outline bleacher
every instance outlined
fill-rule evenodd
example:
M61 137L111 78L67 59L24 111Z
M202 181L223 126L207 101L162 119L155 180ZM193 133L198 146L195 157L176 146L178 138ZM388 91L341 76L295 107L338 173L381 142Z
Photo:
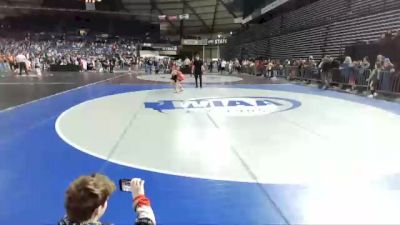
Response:
M244 47L247 51L247 54L248 58L256 58L259 56L267 56L271 54L267 51L270 49L270 46L268 42L268 39L264 39L266 40L261 40L254 43L248 43L244 45Z
M370 42L379 40L380 36L387 30L400 30L400 20L398 19L400 15L400 10L392 10L386 12L377 14L334 23L330 27L330 31L327 37L327 46L326 53L333 56L339 56L339 53L344 51L344 48L349 45L356 43L358 41L368 41Z
M275 36L281 34L282 31L281 26L283 17L275 17L267 23L263 24L261 24L258 30L260 30L260 34L262 32L263 37L268 37Z
M385 1L369 0L352 0L351 6L350 10L351 9L352 14L361 15L365 15L363 14L378 12L384 10L385 6ZM383 4L378 4L381 3Z
M309 54L318 59L324 54L332 55L337 57L342 53L347 45L351 45L358 41L376 41L387 30L400 30L400 20L396 19L400 16L400 0L321 0L307 6L276 17L269 21L263 24L257 24L251 25L248 29L229 39L228 45L222 49L222 56L226 58L240 58L243 54L241 49L245 48L247 53L254 58L258 57L267 58L306 58ZM259 48L270 48L262 50Z
M326 27L320 27L311 29L292 33L285 35L275 37L271 38L271 49L269 57L272 58L287 59L300 58L304 58L311 55L317 58L322 58L322 47L326 33Z
M346 13L349 9L347 0L335 0L333 5L333 0L321 0L314 3L284 15L283 30L286 31L292 31L312 27L319 26L323 24L338 20L339 19L346 15Z
M400 5L400 1L396 0L385 0L384 2L386 11L387 9L391 9L398 8Z

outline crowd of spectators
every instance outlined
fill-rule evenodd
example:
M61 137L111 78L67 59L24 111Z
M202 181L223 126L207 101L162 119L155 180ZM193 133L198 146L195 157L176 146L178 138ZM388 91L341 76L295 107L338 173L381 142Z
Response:
M309 83L314 80L321 83L321 88L326 89L334 85L344 88L349 91L357 91L357 87L362 86L367 87L371 92L370 97L378 96L376 90L387 92L400 92L400 74L396 71L395 66L390 59L382 55L378 55L374 64L371 65L370 59L366 56L361 60L353 60L348 56L343 59L339 59L328 56L323 57L321 60L315 60L313 55L306 59L296 59L288 60L270 59L266 60L258 59L253 60L249 59L241 60L235 59L230 61L220 60L216 62L219 72L225 72L229 74L236 73L243 73L258 76L263 76L270 79L275 79L278 77L284 77L290 80L299 79ZM212 69L212 64L208 64ZM226 70L223 65L226 64Z
M15 40L7 38L0 38L0 73L14 73L19 75L33 73L40 75L52 65L74 65L81 71L92 70L100 72L106 71L113 72L116 66L122 69L132 70L132 68L141 68L145 70L146 74L170 73L173 67L181 68L182 72L189 73L193 60L187 58L174 61L169 58L158 58L154 57L142 58L136 57L136 49L137 43L123 39L112 41L68 40L55 38L48 40L34 40L28 37L21 40ZM274 59L238 59L228 60L222 59L205 61L204 65L209 72L216 72L223 74L244 73L274 79L281 76L291 79L301 79L307 82L318 79L322 83L321 87L326 89L333 84L339 84L347 87L351 90L355 90L357 86L368 86L373 96L377 94L376 90L390 92L400 92L400 73L396 73L395 67L387 56L378 55L372 66L367 56L362 60L353 60L348 56L343 59L336 59L326 56L316 61L312 55L306 59L288 59L284 60ZM400 37L389 32L382 35L382 40Z
M71 65L77 67L81 71L114 72L114 68L131 71L135 69L144 69L146 74L170 73L173 66L177 66L181 68L189 68L192 62L188 57L184 60L180 59L175 61L168 57L147 56L141 57L137 57L137 42L123 39L108 41L89 40L85 39L77 40L66 40L63 38L54 38L44 40L34 40L31 38L25 38L21 40L17 40L10 38L0 38L0 74L11 74L22 75L23 71L27 75L37 74L41 75L43 71L50 69L51 66L62 66Z
M17 40L5 38L0 38L0 72L15 72L21 75L26 66L26 72L31 71L39 74L44 70L48 69L52 65L72 65L79 66L81 70L95 70L100 71L107 70L111 72L117 63L119 66L130 65L136 62L136 43L124 40L109 42L105 42L81 40L76 41L55 39L47 40L33 40L26 38L23 40Z
M377 90L384 92L400 92L400 71L396 70L395 66L390 59L382 55L378 55L373 64L367 56L360 60L354 60L349 56L342 59L326 56L319 60L314 59L313 55L305 59L296 59L288 60L270 59L266 60L262 59L249 59L241 60L237 59L229 60L222 59L205 61L204 65L209 73L215 72L226 75L237 74L246 74L266 77L264 78L275 80L279 77L284 77L290 80L302 80L308 83L312 81L317 81L321 84L320 87L326 90L334 85L338 87L344 88L349 91L359 91L358 87L367 87L371 92L371 97L377 96ZM185 67L190 68L193 61L187 58L184 60L180 60L173 62L175 64L185 72Z

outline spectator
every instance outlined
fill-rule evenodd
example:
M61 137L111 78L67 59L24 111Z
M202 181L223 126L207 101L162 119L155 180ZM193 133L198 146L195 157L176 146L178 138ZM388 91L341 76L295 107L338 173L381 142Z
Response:
M109 61L109 65L110 71L108 72L113 73L114 73L114 68L116 64L117 60L114 56L112 56ZM151 75L151 71L150 69L150 73Z
M388 92L392 90L391 84L393 81L393 76L395 72L394 66L391 62L389 58L385 58L384 61L383 67L383 71L382 76L380 80L381 80L380 86L381 90L386 91Z
M228 71L229 75L232 75L234 69L234 65L232 60L228 62Z
M38 76L41 76L42 75L41 70L41 64L39 56L36 56L34 59L32 64L33 64L35 69Z
M263 70L265 70L265 66L263 61L261 60L256 60L255 62L256 72L256 76L261 76L263 74Z
M298 64L299 76L302 78L304 78L305 70L305 61L303 59L299 59L301 60L298 60Z
M322 60L319 66L319 67L321 71L321 80L323 85L322 87L323 89L327 89L329 88L332 77L331 68L331 59L329 56L325 56Z
M394 65L392 64L390 59L389 58L385 58L384 61L383 67L384 67L383 69L390 72L390 73L394 73L395 72Z
M375 65L375 69L376 69L378 64L382 66L383 66L385 58L384 56L380 54L379 56L378 54L376 60Z
M28 67L27 62L28 62L27 57L23 54L21 53L16 56L16 62L18 63L19 69L19 75L22 75L22 70L24 70L27 76L28 75L29 75L27 67Z
M189 74L191 73L191 69L192 61L187 57L184 61L184 67L182 71L184 73Z
M241 67L240 63L238 59L235 59L234 63L234 67L237 73L240 74L241 72Z
M224 60L222 60L221 63L221 74L224 74L226 68L227 62Z
M331 77L332 81L338 82L340 80L339 76L340 78L340 62L336 59L332 57L331 58L330 69Z
M214 61L210 60L208 67L210 73L214 72L213 71L213 62Z
M268 60L266 64L267 76L267 78L272 78L273 76L272 69L273 71L274 64L272 60Z
M369 87L371 94L367 97L371 98L375 97L379 94L376 91L378 87L379 82L381 75L381 71L382 73L383 66L380 61L377 61L375 68L371 73L368 79L367 80L369 83Z
M311 83L312 76L316 67L316 62L315 64L314 58L313 56L309 56L309 57L304 64L305 77L308 83Z
M346 56L344 61L342 65L341 66L342 71L341 72L342 77L341 82L342 83L346 84L347 83L351 85L353 89L355 86L355 82L356 78L354 73L353 62L350 56Z
M191 71L192 75L193 73L195 77L195 80L196 88L198 88L198 80L200 83L200 88L202 88L202 76L205 70L203 63L199 56L196 56L196 57L193 64Z
M361 67L364 69L369 69L370 68L370 64L369 59L368 57L364 57L362 62Z
M0 54L0 73L6 72L6 61L5 56Z
M102 225L99 221L107 209L108 205L108 200L115 189L115 184L107 177L100 174L94 174L90 176L82 176L71 183L66 192L65 201L66 216L61 220L59 221L58 225L75 225L79 224L94 225ZM140 179L132 179L131 184L132 197L134 201L133 208L137 215L135 225L155 225L156 223L153 211L150 205L150 201L145 197L144 186L144 181Z

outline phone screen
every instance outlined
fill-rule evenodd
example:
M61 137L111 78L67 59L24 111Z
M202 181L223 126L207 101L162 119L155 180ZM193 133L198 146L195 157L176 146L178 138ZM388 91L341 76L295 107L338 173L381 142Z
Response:
M130 184L131 180L129 179L121 179L119 182L120 186L120 190L124 192L131 192L131 188Z

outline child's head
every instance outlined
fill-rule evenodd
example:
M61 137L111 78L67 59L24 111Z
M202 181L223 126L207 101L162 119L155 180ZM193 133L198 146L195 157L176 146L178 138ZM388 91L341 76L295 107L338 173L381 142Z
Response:
M99 174L95 174L90 176L82 176L77 179L71 183L66 192L65 201L65 206L68 218L73 222L77 223L81 223L90 220L97 220L101 218L105 212L107 208L107 204L109 196L114 192L115 188L115 184L107 177L103 175Z
M382 55L377 55L377 61L382 62L384 61L385 57Z

